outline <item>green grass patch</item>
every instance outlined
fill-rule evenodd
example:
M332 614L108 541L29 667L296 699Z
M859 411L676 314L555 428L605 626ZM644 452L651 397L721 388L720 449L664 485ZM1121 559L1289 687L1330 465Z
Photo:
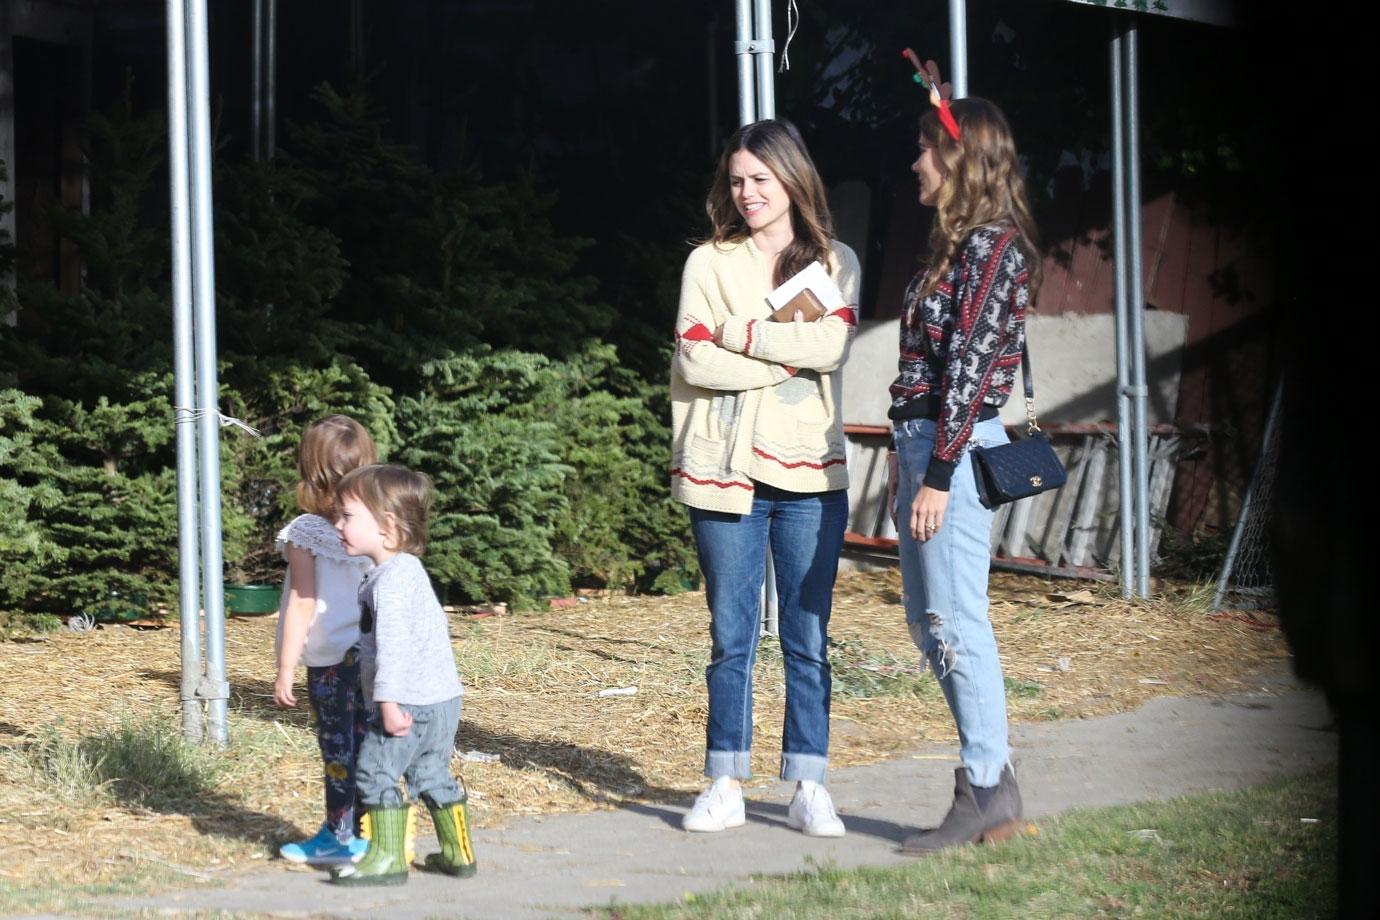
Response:
M936 698L940 695L939 685L921 667L918 655L904 658L870 649L859 639L851 638L843 640L829 639L829 646L833 694L840 697L873 698L887 696L908 697L917 699Z
M1076 918L1096 917L1249 918L1253 920L1305 920L1336 915L1336 777L1331 770L1301 775L1251 790L1184 797L1167 802L1073 812L1040 823L1040 832L997 846L965 848L892 868L845 870L826 866L784 878L757 878L747 887L704 896L689 895L678 904L609 908L595 913L610 920L668 920L672 918L791 918L797 920L856 918Z
M63 622L59 617L46 613L32 613L8 611L0 611L0 641L19 638L49 634L62 628Z
M1004 676L1004 685L1009 697L1020 699L1034 698L1040 696L1046 688L1039 682L1019 680Z
M110 917L113 913L109 906L96 902L99 898L141 895L154 888L187 883L188 879L169 869L127 863L128 871L122 878L106 883L35 888L14 886L0 878L0 914L7 916L13 914L71 912Z
M70 807L89 807L112 802L163 811L192 805L216 785L223 769L220 753L188 743L174 726L155 719L127 716L111 727L73 740L61 734L56 725L45 728L35 739L20 749L17 758L36 794L55 797Z
M533 646L514 652L506 651L501 653L480 641L465 641L455 647L457 668L467 682L478 685L488 681L513 680L525 679L549 670L558 663L552 656L550 649L540 646Z

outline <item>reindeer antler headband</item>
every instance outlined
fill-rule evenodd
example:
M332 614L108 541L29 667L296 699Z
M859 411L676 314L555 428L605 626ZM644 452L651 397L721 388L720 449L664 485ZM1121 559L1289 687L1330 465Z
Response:
M933 60L922 63L912 48L905 48L902 52L902 56L909 60L916 72L911 78L928 91L930 103L937 109L939 118L947 133L956 141L960 140L960 130L949 106L949 100L952 96L952 85L941 81L939 68Z

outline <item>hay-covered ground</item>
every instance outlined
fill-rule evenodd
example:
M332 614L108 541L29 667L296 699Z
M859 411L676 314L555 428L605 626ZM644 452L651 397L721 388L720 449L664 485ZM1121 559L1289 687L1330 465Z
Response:
M232 688L231 748L220 755L178 752L179 631L108 627L89 634L57 633L35 640L0 643L0 837L0 894L132 877L211 878L271 855L279 841L313 831L321 819L319 763L306 711L280 712L271 703L274 621L261 618L230 620L225 641ZM703 593L664 598L594 597L568 609L476 619L453 617L451 635L467 690L454 768L463 771L480 826L498 825L512 816L610 807L624 800L685 801L700 787L706 710L707 614ZM1001 648L1012 721L1070 718L1132 710L1153 695L1237 693L1264 667L1287 657L1287 645L1269 617L1209 616L1201 587L1168 588L1148 602L1124 602L1113 587L995 574L992 615ZM844 766L874 762L928 741L956 741L951 720L932 675L922 670L904 624L897 571L841 575L832 623L834 680L832 764ZM764 639L756 672L754 768L763 784L772 782L778 764L784 687L779 649ZM498 754L498 762L465 761L462 753ZM631 686L637 693L601 697L598 691Z

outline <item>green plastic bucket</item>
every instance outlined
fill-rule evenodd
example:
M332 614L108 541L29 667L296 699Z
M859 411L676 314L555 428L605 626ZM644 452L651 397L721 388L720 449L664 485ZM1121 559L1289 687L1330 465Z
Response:
M280 595L280 587L273 585L243 585L226 583L223 587L225 609L228 614L234 616L260 616L277 613Z
M101 604L87 611L94 621L100 623L123 623L141 619L147 615L147 599L141 595L124 596L121 592L112 590Z

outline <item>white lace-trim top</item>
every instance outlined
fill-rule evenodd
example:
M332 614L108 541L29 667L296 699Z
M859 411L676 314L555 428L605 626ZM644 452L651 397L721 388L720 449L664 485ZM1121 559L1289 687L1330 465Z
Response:
M313 554L316 591L316 608L300 661L307 666L323 667L340 663L350 648L360 641L358 588L365 573L373 566L367 557L352 557L344 551L334 526L322 516L303 513L279 531L275 546L285 557L289 543ZM281 645L283 620L291 590L291 570L285 576L280 600L277 645Z

